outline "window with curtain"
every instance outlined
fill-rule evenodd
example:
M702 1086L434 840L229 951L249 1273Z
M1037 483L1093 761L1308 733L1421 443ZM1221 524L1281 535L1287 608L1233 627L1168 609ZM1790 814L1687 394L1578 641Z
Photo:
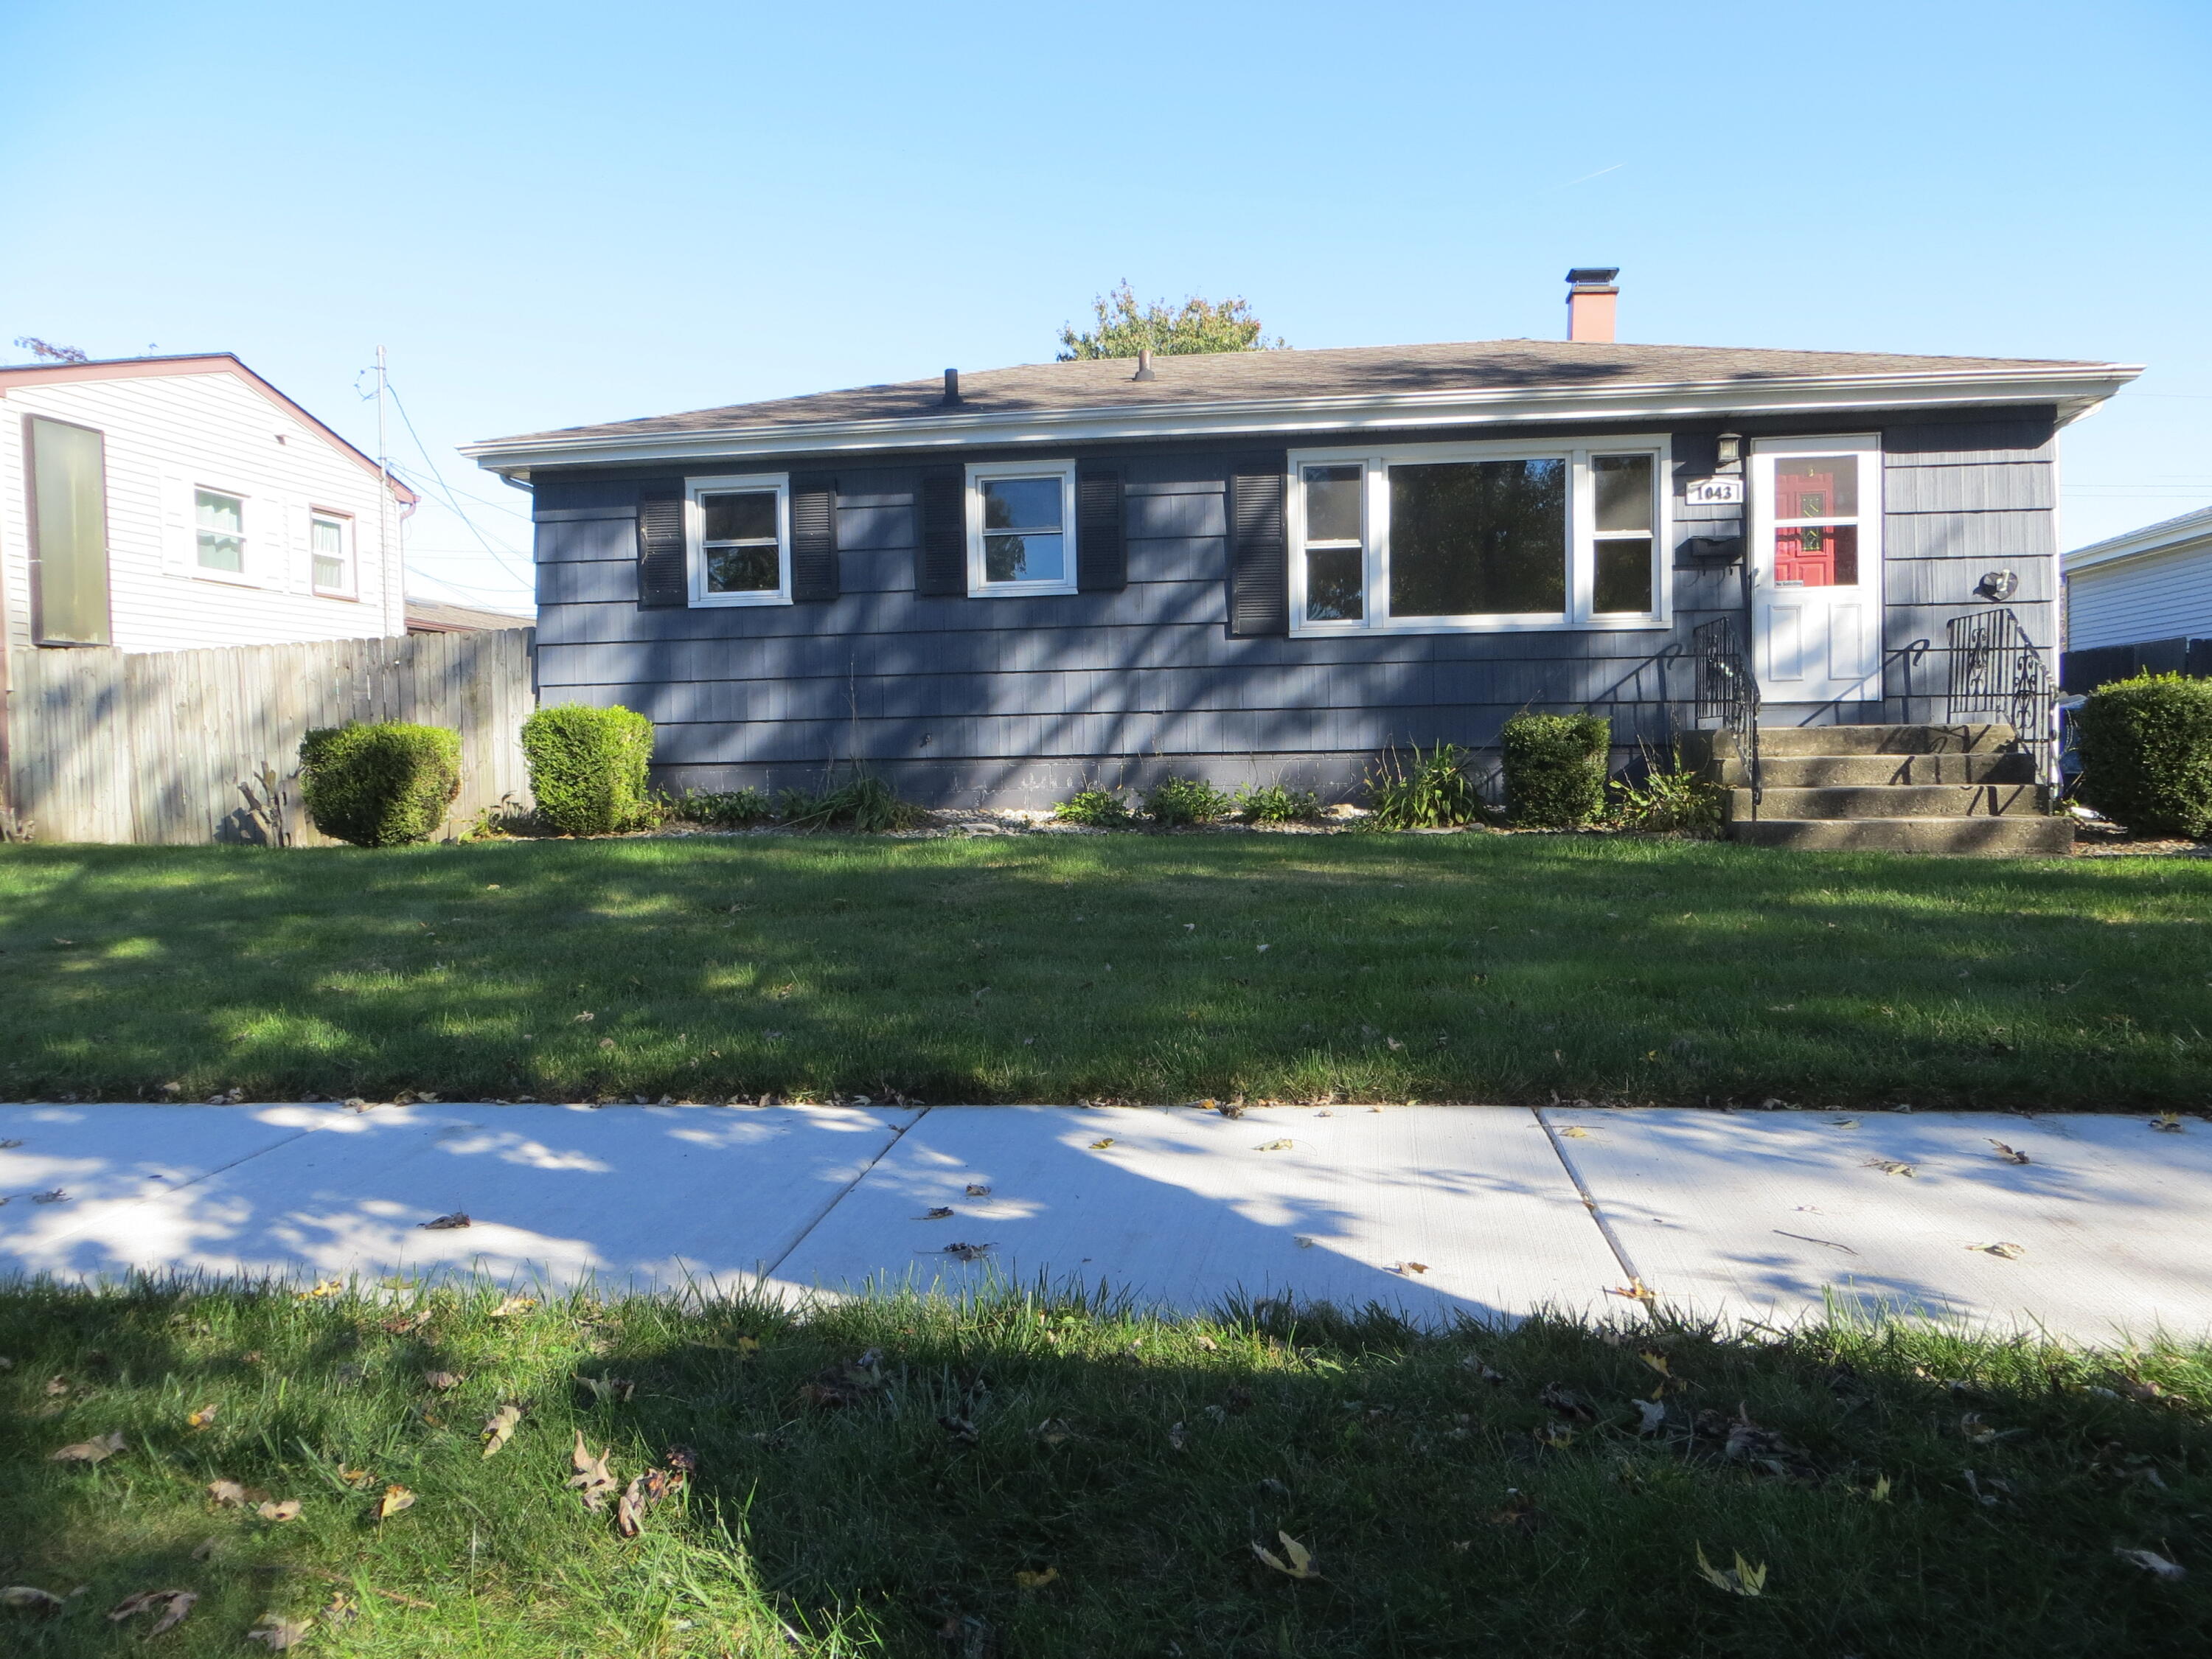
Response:
M35 638L41 645L106 645L111 643L103 434L98 431L40 416L27 416L25 428L29 476L27 510Z

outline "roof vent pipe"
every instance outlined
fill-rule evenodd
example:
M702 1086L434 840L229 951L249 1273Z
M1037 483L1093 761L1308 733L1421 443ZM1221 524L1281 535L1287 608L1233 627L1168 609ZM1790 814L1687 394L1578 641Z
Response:
M1620 268L1575 268L1567 272L1569 325L1567 337L1570 342L1610 343L1614 343L1618 289L1614 282Z
M944 373L944 390L941 402L944 406L959 405L963 401L959 388L957 368L947 368Z
M1138 368L1131 378L1137 381L1152 381L1157 378L1152 364L1152 349L1148 347L1140 349L1138 356Z

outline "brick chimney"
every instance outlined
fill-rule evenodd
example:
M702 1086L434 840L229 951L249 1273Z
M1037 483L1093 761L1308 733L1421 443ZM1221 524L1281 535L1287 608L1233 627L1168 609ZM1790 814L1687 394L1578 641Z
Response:
M1608 343L1614 343L1618 289L1614 282L1620 268L1575 268L1567 272L1569 323L1567 338L1571 342Z

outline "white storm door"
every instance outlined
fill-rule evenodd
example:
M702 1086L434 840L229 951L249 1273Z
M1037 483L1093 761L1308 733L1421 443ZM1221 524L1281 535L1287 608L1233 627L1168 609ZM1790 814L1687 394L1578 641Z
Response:
M1875 700L1881 696L1881 455L1878 436L1759 440L1751 457L1750 541L1754 645L1761 694L1768 702L1820 703Z

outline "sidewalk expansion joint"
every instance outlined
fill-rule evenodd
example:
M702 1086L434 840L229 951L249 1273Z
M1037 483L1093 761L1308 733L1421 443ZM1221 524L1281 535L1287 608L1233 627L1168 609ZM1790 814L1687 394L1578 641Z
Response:
M802 1227L775 1260L762 1266L757 1277L763 1281L774 1274L781 1267L902 1140L905 1133L921 1122L932 1109L925 1105L906 1123L897 1127L881 1148L852 1179L830 1197Z
M1577 1192L1580 1200L1632 1285L1641 1288L1644 1283L1635 1263L1599 1205L1581 1172L1577 1169L1562 1139L1541 1107L1530 1107L1531 1111L1546 1133L1556 1156Z

